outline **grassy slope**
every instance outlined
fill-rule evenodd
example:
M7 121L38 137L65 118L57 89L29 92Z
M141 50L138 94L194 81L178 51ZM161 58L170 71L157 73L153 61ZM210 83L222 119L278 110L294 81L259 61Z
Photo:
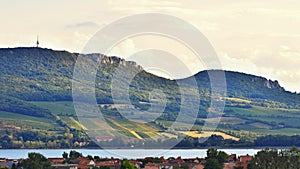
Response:
M60 117L61 121L62 120L71 128L81 129L86 130L86 127L84 126L75 119L76 118L76 114L72 102L68 102L65 101L61 102L32 102L32 103L50 111L55 115ZM118 119L115 119L109 118L107 119L111 126L122 133L129 136L138 138L140 139L144 137L152 137L156 136L157 129L150 125L149 125L142 123ZM103 128L102 126L98 126L99 128ZM138 135L140 133L142 136ZM110 135L109 132L108 135Z
M227 108L227 113L224 115L227 116L234 117L240 119L240 123L226 123L236 130L245 130L255 132L259 134L282 134L291 135L296 134L300 132L300 125L299 121L300 115L300 109L283 109L263 107L255 106L250 107L252 108L243 108L231 107Z
M22 128L22 129L45 130L61 129L61 127L57 124L50 120L43 118L24 115L19 114L10 112L6 112L0 111L0 117L1 121L9 122L10 123Z
M8 103L7 98L5 94L13 99L8 101L12 104L6 109L12 109L14 106L16 101L23 103L14 113L1 112L1 120L9 120L15 124L32 126L32 128L50 128L60 127L55 123L55 119L43 121L48 113L46 110L44 113L45 117L38 118L34 116L42 111L30 111L38 108L31 105L27 105L27 101L40 101L32 103L38 106L51 111L53 115L60 117L70 128L82 129L85 127L73 121L77 119L71 102L62 102L60 101L72 100L71 93L71 83L73 68L77 55L63 51L55 51L46 49L34 48L19 48L15 49L0 49L0 70L3 74L0 79L0 90L4 97L1 108L5 107ZM300 126L298 123L300 115L300 111L296 109L269 108L272 107L288 107L296 108L300 106L300 102L299 95L287 92L274 84L275 87L271 89L265 86L267 79L260 77L234 72L226 72L226 78L228 86L227 95L236 99L229 99L230 102L239 102L249 104L253 104L251 108L228 107L226 112L227 120L225 123L221 123L220 128L226 130L246 130L266 134L273 134L277 133L286 134L299 133ZM157 77L145 72L141 72L136 78L131 85L131 99L135 104L148 101L148 91L155 89L161 89L166 92L168 99L168 116L164 119L164 124L168 125L176 116L176 111L178 112L178 105L180 95L174 82L161 78ZM103 66L98 72L97 85L96 87L97 99L104 103L111 103L109 84L113 71L115 65ZM128 134L131 132L125 129L129 128L138 133L143 133L147 135L151 135L156 132L148 132L152 130L157 130L155 127L147 128L136 122L128 123L129 121L115 120L119 125L114 125L117 129ZM201 72L194 76L202 89L201 93L205 96L201 103L203 112L205 112L210 102L209 97L209 83L207 72ZM187 85L186 92L192 95L196 91ZM136 64L126 68L132 73L136 69ZM201 125L195 125L194 129L201 129ZM18 115L24 113L24 110L28 110L27 115ZM148 107L141 103L140 108ZM182 127L183 131L185 127L183 123ZM270 126L271 130L265 128ZM48 102L39 102L43 100ZM25 119L23 122L19 119ZM28 116L31 112L32 116ZM138 114L135 115L138 119Z
M289 109L269 108L257 106L253 106L250 108L246 108L228 107L231 111L223 116L229 116L222 119L220 123L221 124L218 129L222 131L227 131L232 130L241 131L245 130L260 134L280 134L293 135L300 132L300 125L298 122L300 109ZM76 114L72 102L62 101L64 102L30 102L42 108L49 110L53 114L57 116L71 128L75 128L81 130L87 128L79 123L76 118ZM142 123L118 119L113 119L109 118L108 120L110 124L115 130L131 137L135 137L140 139L149 136L154 138L159 134L158 129L146 124ZM14 113L6 112L0 112L0 119L6 121L21 127L33 128L42 130L58 128L60 127L52 121L47 119L23 115L18 115ZM163 125L168 126L172 124L172 122L160 121ZM201 125L195 125L192 129L201 130ZM176 130L185 130L185 124L181 124L182 128ZM214 122L214 119L208 119L207 122ZM222 127L230 125L230 129Z

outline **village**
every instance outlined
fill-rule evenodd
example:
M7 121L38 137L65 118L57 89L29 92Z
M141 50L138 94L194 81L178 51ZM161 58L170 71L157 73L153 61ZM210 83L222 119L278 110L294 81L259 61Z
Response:
M54 158L47 158L47 161L50 162L50 168L53 169L115 169L121 169L119 168L129 169L133 168L140 169L204 169L206 161L206 158L200 157L191 158L173 157L168 158L160 157L148 157L140 159L129 159L107 158L100 158L97 156L94 157L90 156L84 157L80 155L78 156L80 157L72 159L68 159L68 157ZM246 154L246 155L237 156L236 154L230 154L223 165L223 169L247 169L248 165L254 157ZM20 168L27 169L19 165L27 159L12 159L0 158L0 169L15 169Z

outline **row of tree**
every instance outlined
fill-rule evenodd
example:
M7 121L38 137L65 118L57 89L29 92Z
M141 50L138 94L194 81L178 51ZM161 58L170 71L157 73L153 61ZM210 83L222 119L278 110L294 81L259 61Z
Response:
M247 169L299 169L300 167L300 149L294 146L288 149L280 150L273 148L267 148L262 150L257 153L252 161L248 164ZM223 169L224 165L224 164L228 159L228 154L222 151L217 151L217 149L212 148L208 149L207 154L206 161L204 169ZM236 169L239 168L243 169L243 167L235 167Z
M83 132L75 129L70 130L66 127L65 132L47 131L42 132L26 130L20 131L8 131L8 130L0 132L0 147L3 148L8 149L15 148L13 149L26 148L71 148L75 147L74 142L86 142L87 138Z
M248 169L299 169L300 165L300 150L296 147L291 147L290 149L280 150L273 148L268 148L258 152L252 162L248 165Z

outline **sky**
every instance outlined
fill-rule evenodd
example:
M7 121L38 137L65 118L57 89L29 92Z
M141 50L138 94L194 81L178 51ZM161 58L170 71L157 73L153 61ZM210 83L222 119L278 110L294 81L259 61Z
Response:
M265 77L272 80L277 80L287 90L300 92L300 36L300 0L278 0L266 1L256 0L248 1L244 0L208 1L195 0L185 1L164 1L128 0L124 1L110 0L89 0L85 1L73 0L53 0L49 1L29 0L12 0L8 1L0 0L0 18L2 22L0 29L0 47L35 46L37 35L40 41L40 47L73 52L81 52L89 40L102 28L121 18L132 15L150 12L166 14L180 18L196 27L209 41L215 50L223 69L248 73ZM174 64L169 59L173 55L188 67L192 74L206 68L200 60L196 59L192 52L179 43L166 37L145 35L123 40L111 50L109 54L129 59L135 58L140 51L147 49L157 49L167 52L166 56L158 56L162 59L159 63ZM168 71L156 70L149 67L149 71L161 75L165 71L165 76L174 77L170 74L172 68ZM148 59L137 59L138 63L147 67Z

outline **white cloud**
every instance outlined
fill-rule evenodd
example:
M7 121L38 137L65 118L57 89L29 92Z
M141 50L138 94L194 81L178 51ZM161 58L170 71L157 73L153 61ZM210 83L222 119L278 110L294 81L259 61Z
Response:
M299 91L300 72L299 67L300 59L299 55L294 59L283 59L279 56L276 57L276 52L260 51L255 48L252 52L254 57L233 57L228 55L227 53L219 52L219 56L224 69L229 70L238 71L265 77L274 80L278 80L282 86L286 89L290 91ZM288 47L284 47L285 51ZM264 59L258 59L262 57Z
M124 40L118 44L117 44L111 48L111 50L106 54L112 56L116 56L124 58L128 58L129 57L140 49L136 48L136 46L133 40L131 39L126 39Z

